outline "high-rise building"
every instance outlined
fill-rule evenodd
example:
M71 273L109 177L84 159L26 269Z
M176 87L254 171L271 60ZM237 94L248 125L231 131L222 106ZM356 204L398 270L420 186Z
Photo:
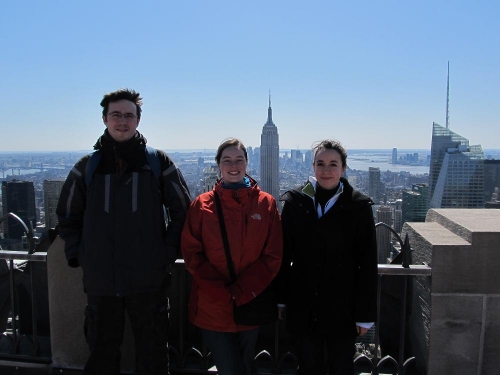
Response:
M260 147L255 147L253 151L252 164L252 168L255 168L260 174Z
M382 196L381 191L381 181L380 176L381 176L379 168L371 167L369 167L369 180L368 193L369 195L375 203L375 204L379 204Z
M250 146L248 147L247 148L248 166L253 168L254 166L255 168L254 161L254 152L252 147Z
M43 182L44 207L45 217L45 226L46 230L57 227L58 221L56 211L57 205L64 181L63 179L48 179Z
M397 233L401 233L403 224L402 215L402 210L398 209L397 209L395 210L394 211L394 229Z
M13 181L2 181L2 202L4 215L8 213L12 213L18 216L30 230L30 222L34 228L36 223L35 200L35 192L33 182L29 181L11 180ZM16 220L10 218L3 221L3 230L5 238L18 239L20 240L25 232L23 226Z
M204 185L203 192L207 192L212 191L214 187L218 180L218 172L217 165L207 165L204 170L203 172L204 176Z
M313 161L312 158L312 152L313 151L309 150L305 152L304 157L304 164L308 167L310 167L311 166Z
M298 149L294 150L291 150L291 154L290 158L293 165L302 165L303 161L303 156L302 152Z
M263 127L261 138L260 153L260 188L264 191L270 194L275 198L278 203L279 199L279 137L277 128L272 119L271 96L269 93L269 98L268 117L266 122Z
M485 208L489 208L500 209L500 187L495 187L491 199L486 202L485 203Z
M392 153L392 164L397 164L398 162L398 153L397 148L393 148Z
M390 262L391 253L392 247L391 241L392 235L390 231L383 227L378 227L376 236L377 240L378 264L386 264ZM380 206L376 212L377 220L376 218L377 223L382 222L386 224L390 227L392 227L393 215L392 208L387 206Z
M425 222L425 218L428 210L428 184L412 184L411 190L407 190L403 191L402 196L402 222Z
M496 188L500 188L500 160L491 160L484 160L484 199L485 203L491 201Z
M469 140L436 123L433 123L429 189L430 208L479 208L484 207L484 155L481 146L469 146Z

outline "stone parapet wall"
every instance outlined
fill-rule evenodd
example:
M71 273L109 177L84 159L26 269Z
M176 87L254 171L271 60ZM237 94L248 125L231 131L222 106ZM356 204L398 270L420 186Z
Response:
M413 264L425 263L432 267L432 276L430 280L418 277L414 279L414 307L411 320L414 349L421 371L429 375L451 374L456 375L477 375L498 374L500 367L500 356L496 355L498 351L498 338L500 334L500 257L500 210L472 209L430 209L427 215L425 223L406 223L403 232L409 235L413 252Z
M83 369L89 354L88 348L84 334L85 308L87 301L83 288L81 268L70 268L67 264L64 252L64 241L57 237L47 252L47 268L50 315L50 334L52 353L52 367L56 369ZM122 349L122 360L121 367L123 372L133 372L134 355L132 332L127 317L126 328Z

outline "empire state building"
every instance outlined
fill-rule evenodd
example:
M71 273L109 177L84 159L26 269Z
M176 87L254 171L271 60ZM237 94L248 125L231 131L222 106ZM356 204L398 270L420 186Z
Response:
M260 188L274 197L277 202L279 201L279 137L276 125L275 125L272 120L271 95L269 93L269 105L267 122L264 124L261 136L260 155Z

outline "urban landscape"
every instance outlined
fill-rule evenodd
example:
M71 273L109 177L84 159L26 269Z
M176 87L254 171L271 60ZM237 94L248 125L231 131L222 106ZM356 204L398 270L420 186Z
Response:
M500 209L500 150L487 150L485 154L480 145L469 145L468 139L455 133L447 127L434 123L432 127L432 142L430 150L348 150L347 168L345 176L354 187L372 198L374 222L390 227L394 235L381 226L377 228L377 241L379 272L384 277L394 277L379 268L394 262L401 264L413 249L405 249L401 237L405 223L423 223L431 217L429 209ZM18 153L0 153L0 169L2 185L1 217L11 212L20 217L33 231L38 243L44 243L57 225L55 210L64 180L75 163L90 151ZM280 194L305 182L312 173L312 154L309 149L284 150L279 148L278 127L273 123L271 102L269 98L268 118L262 129L261 144L255 147L248 145L248 164L247 173L258 181L261 188L274 196L279 201ZM193 198L213 188L219 177L213 149L198 150L166 150L182 172ZM357 343L359 369L369 369L373 360L391 354L400 369L407 354L392 352L379 343L389 342L383 320ZM16 220L3 220L0 230L0 245L2 250L15 251L30 251L30 243L25 230ZM44 336L56 336L49 333L48 323L50 312L46 301L42 302L38 318L33 321L41 337L38 352L48 356L55 348L43 340ZM288 351L273 358L265 349L255 360L257 367L266 354L271 362L280 364L280 371L293 373L293 365L287 367L286 362L294 357ZM429 302L428 281L415 279L413 288L425 290L420 293L422 316L429 318L430 311L425 312L425 304ZM176 355L185 354L174 361L180 374L192 368L186 357L189 353L180 348ZM8 333L16 328L5 303L2 316L7 320L0 327ZM414 363L423 359L412 359L403 367L408 375L425 365ZM382 304L381 316L388 317L397 310L397 304L386 305L387 301ZM175 302L185 291L183 285L171 295ZM390 361L378 361L378 371L383 374ZM17 318L21 326L26 326L24 319L21 312ZM423 324L424 336L431 330L431 326ZM32 328L23 328L20 332L35 334ZM183 340L191 337L182 331L179 335ZM407 304L406 287L402 304ZM417 264L429 265L429 258ZM382 302L386 292L382 286L381 293ZM40 294L48 298L46 290ZM269 333L261 333L270 340ZM202 362L208 359L200 354ZM408 340L407 347L413 346ZM179 306L179 314L184 310ZM420 253L415 259L422 258Z
M470 147L468 139L434 122L433 126L431 150L358 150L348 151L346 176L352 186L374 199L374 216L377 222L384 221L400 233L404 223L424 221L428 208L500 208L498 190L500 186L500 150L482 150L480 145ZM70 152L13 153L0 153L0 179L2 185L0 213L13 212L32 225L36 232L43 236L47 230L57 225L55 207L62 184L74 164L91 151L74 151ZM263 128L262 145L255 147L247 146L248 156L247 173L258 181L261 189L271 193L278 202L282 193L304 183L312 173L312 150L285 150L279 149L277 128L272 119L271 103L269 103L268 119ZM188 185L192 199L212 188L218 177L214 148L201 150L166 150L180 169ZM9 225L17 225L4 222L0 229L0 236L21 241L22 231L6 237ZM21 246L9 241L10 246L17 248ZM390 212L390 217L381 212Z
M2 122L0 145L0 375L162 374L181 375L291 374L408 375L500 375L500 137L500 63L499 2L247 1L79 1L4 2L0 16L2 35L0 110ZM238 314L270 295L269 301L242 318Z

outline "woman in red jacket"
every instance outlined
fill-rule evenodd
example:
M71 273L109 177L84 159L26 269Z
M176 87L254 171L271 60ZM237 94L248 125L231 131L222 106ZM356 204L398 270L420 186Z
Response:
M197 197L190 206L182 234L181 247L186 266L193 278L189 304L189 319L196 326L200 328L204 339L211 352L219 374L223 375L250 374L258 333L258 327L235 324L234 318L234 305L241 306L251 301L263 291L277 275L281 264L283 247L282 230L280 218L276 203L271 195L260 190L255 180L246 174L248 159L245 146L237 139L232 138L223 142L219 147L215 158L222 178L218 181L213 190ZM232 281L227 261L215 198L216 194L220 199L236 281Z

